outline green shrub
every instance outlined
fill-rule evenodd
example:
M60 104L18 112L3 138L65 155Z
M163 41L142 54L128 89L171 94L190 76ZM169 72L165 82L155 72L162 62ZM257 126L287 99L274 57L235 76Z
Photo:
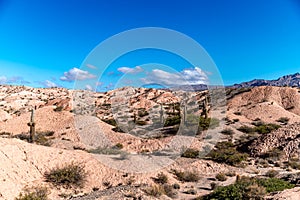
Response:
M242 126L237 129L238 130L244 133L248 133L248 134L256 132L262 134L266 134L272 132L274 130L278 130L276 129L280 128L280 125L274 124L262 124L264 123L260 124L257 124L257 122L255 122L256 127L252 127L254 128L244 125Z
M277 120L276 121L281 123L285 125L288 124L289 120L289 118L287 117L281 117Z
M263 196L267 193L278 191L281 191L285 189L289 189L294 187L294 185L280 179L274 178L263 179L261 178L256 178L242 177L239 179L233 184L226 186L221 187L217 187L211 194L198 198L198 199L209 200L213 199L224 200L238 200L242 199L244 200L259 199L263 199Z
M255 132L255 129L251 127L244 125L236 129L244 133L250 133Z
M205 118L201 116L199 119L199 125L198 130L199 132L210 129L214 129L214 128L218 127L220 122L219 119L215 118Z
M230 165L237 166L243 161L244 161L248 158L248 154L238 152L234 146L231 142L218 142L215 147L216 149L211 150L208 154L207 156L211 158L214 161L221 163L225 163Z
M198 174L199 173L188 171L182 171L172 170L172 172L176 177L179 181L186 182L197 182L200 178Z
M123 144L119 143L118 143L112 148L122 149L123 148Z
M102 121L113 126L117 126L117 122L113 119L102 119Z
M86 179L86 173L83 166L82 166L78 164L71 163L71 164L64 166L66 167L52 169L48 172L45 173L44 176L47 182L51 182L53 184L57 186L63 186L67 188L76 187L82 187Z
M223 173L219 173L216 175L216 179L219 181L226 181L227 179L226 175Z
M36 187L38 188L34 188L25 190L25 193L20 193L18 197L14 199L17 200L48 200L48 196L49 192L47 188L41 187Z
M166 184L168 182L168 178L164 173L160 173L156 176L158 177L153 178L155 183L160 184Z
M268 179L256 179L258 185L265 187L267 192L269 193L271 192L282 191L286 189L290 189L294 187L294 185L287 182L283 180L276 178L270 178Z
M233 135L234 133L234 131L232 129L228 128L224 129L221 131L222 134L227 135Z
M93 149L87 150L88 153L97 154L112 155L116 155L121 154L125 151L123 151L118 147L114 146L112 147L99 147L95 149Z
M58 107L54 108L54 111L57 112L61 112L63 110L63 106L56 106Z
M192 158L198 158L199 154L199 150L194 149L190 148L186 149L185 151L181 156L181 157Z
M278 171L271 169L273 170L270 170L266 172L266 176L267 176L271 178L277 177L276 176L280 173Z
M278 129L279 127L280 129L280 125L275 124L271 124L271 123L269 124L265 124L255 127L255 132L257 132L261 134L266 134Z
M180 115L174 115L176 116L166 118L164 125L164 127L172 126L180 124L181 120L181 119Z

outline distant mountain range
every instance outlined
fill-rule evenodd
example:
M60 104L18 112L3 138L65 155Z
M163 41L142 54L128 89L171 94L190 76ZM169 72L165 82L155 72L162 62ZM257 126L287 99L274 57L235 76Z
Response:
M243 88L261 86L285 86L296 87L300 87L300 73L296 73L291 75L286 75L279 78L275 80L253 79L255 80L244 82L239 84L235 84L232 86L231 87L239 88Z
M295 73L295 74L283 76L275 80L253 79L255 80L232 85L231 86L227 86L225 87L234 88L247 88L261 86L285 86L296 87L300 87L300 73ZM207 90L208 86L204 84L199 84L201 85L183 85L171 88L169 89L175 90L194 91L198 91ZM209 89L221 87L222 86L209 86Z

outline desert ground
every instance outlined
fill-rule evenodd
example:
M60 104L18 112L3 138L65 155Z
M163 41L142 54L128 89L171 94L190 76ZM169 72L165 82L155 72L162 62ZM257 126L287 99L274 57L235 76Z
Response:
M0 199L10 200L19 199L40 194L39 199L74 199L78 200L101 199L222 199L232 191L238 194L227 199L281 199L300 200L300 167L299 156L300 134L300 92L298 88L286 87L264 86L249 88L220 88L210 91L184 91L126 87L102 93L54 88L47 89L2 85L0 89L0 155L1 159L0 176ZM35 126L34 142L30 142L29 124L33 115ZM236 189L238 184L244 184L245 189Z

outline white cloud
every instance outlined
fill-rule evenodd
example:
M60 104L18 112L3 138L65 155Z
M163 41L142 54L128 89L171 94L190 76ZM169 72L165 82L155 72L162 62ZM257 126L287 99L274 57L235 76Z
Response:
M73 68L68 71L69 72L64 72L64 76L60 77L60 80L70 82L77 80L83 80L92 79L96 78L96 76L92 74L87 71L82 70L77 68Z
M52 82L48 80L44 81L44 86L51 88L52 87L58 87L58 85L53 82Z
M7 77L5 76L0 76L0 84L28 84L31 82L24 80L24 78L20 76Z
M7 77L4 76L0 76L0 84L4 84L7 83Z
M96 82L96 86L99 87L97 86L101 86L105 83L101 82L97 81L99 82Z
M86 64L87 67L91 69L97 69L97 67L91 64Z
M125 73L132 74L138 73L143 71L143 69L139 66L137 66L133 68L125 67L118 68L118 71L127 74Z
M94 88L90 85L88 83L85 87L86 90L92 91L93 89Z
M176 73L172 73L157 69L152 70L145 78L142 78L142 81L146 84L158 84L166 86L190 85L205 84L209 83L208 82L208 78L206 74L198 67L194 67L196 68L184 69L183 71Z

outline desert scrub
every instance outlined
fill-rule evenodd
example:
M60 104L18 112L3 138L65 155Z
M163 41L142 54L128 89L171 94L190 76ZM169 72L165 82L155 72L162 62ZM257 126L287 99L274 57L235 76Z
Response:
M178 115L176 115L172 117L169 117L165 120L164 127L172 126L180 124L181 120L181 117Z
M102 121L113 126L117 126L117 122L113 119L101 119Z
M210 129L214 129L214 128L218 127L220 122L219 119L215 118L205 118L201 116L199 119L199 125L198 130L199 132Z
M38 187L36 188L26 189L24 193L20 193L18 197L15 198L15 200L48 200L48 196L49 192L47 188L43 187Z
M237 130L242 132L245 133L250 133L255 132L255 129L251 127L244 125L238 128L237 129Z
M227 179L226 175L223 173L219 173L216 175L216 179L219 181L226 181Z
M278 129L278 128L282 127L280 125L269 123L271 124L265 124L255 127L255 131L261 134L266 134Z
M34 137L34 142L39 145L47 146L51 146L52 142L51 143L51 139L53 139L54 132L52 131L47 131L43 132L36 132L35 136ZM25 133L20 133L22 134L14 135L13 138L21 139L19 140L24 140L28 142L30 141L29 134Z
M279 173L278 171L272 169L272 170L267 171L265 175L268 177L272 178L276 177Z
M214 199L218 199L223 200L221 199L239 200L243 199L244 200L257 199L262 200L265 194L273 192L281 191L285 189L289 189L294 187L294 185L280 179L274 178L269 178L265 179L261 178L256 178L242 177L239 179L233 184L227 186L221 187L217 187L212 193L202 197L197 198L200 199L207 200Z
M123 151L120 149L121 145L117 145L119 146L107 147L99 147L95 149L93 149L87 150L88 153L97 154L112 155L116 155L121 154L125 151Z
M113 148L122 149L123 148L123 144L121 143L117 143L116 146L115 144Z
M51 138L54 134L54 132L52 131L46 131L44 132L37 132L35 136L34 142L37 144L45 146L51 146L52 143L51 140L50 136Z
M58 106L52 110L56 111L54 112L61 112L63 110L63 106Z
M56 186L62 186L66 188L79 187L83 187L83 185L86 179L86 173L83 166L79 164L72 163L70 164L60 168L59 167L52 169L48 172L45 173L44 176L47 182L49 182L55 185Z
M281 117L277 120L276 121L281 123L285 125L287 125L289 121L289 118L287 117Z
M206 155L212 160L221 163L225 163L234 166L238 166L241 162L246 160L248 158L248 154L238 152L236 148L233 143L229 142L218 142L215 147L216 148L212 150Z
M151 196L158 198L163 195L166 195L172 198L176 197L177 193L171 185L165 184L163 185L154 185L150 186L143 191L148 195Z
M220 132L224 135L233 135L234 133L234 131L233 130L229 128L226 128L224 129Z
M182 154L181 157L192 158L198 158L199 154L199 150L194 149L190 148L186 149Z
M266 124L259 122L258 124L257 122L253 125L255 125L255 127L251 127L244 125L238 128L237 130L241 131L241 132L249 134L252 133L256 132L262 134L266 134L278 129L278 128L282 127L280 125L269 123L270 124Z
M197 172L187 171L178 171L173 169L172 171L171 169L171 173L173 173L179 181L186 182L197 182L200 178L200 177Z
M154 182L158 184L166 184L168 182L168 178L165 174L161 172L161 173L158 174L157 177L153 178Z

